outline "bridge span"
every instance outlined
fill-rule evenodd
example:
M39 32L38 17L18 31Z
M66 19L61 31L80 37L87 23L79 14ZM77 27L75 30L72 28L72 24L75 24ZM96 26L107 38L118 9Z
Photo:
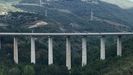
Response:
M110 36L119 35L133 35L133 32L113 32L115 33L111 32L113 33L0 33L0 35L5 36L7 35L10 36L8 35L13 36L105 36L103 35L107 36L112 35Z
M100 58L101 60L105 60L106 55L106 51L105 48L106 50L105 46L106 48L105 42L106 44L106 36L117 36L117 40L116 44L117 42L117 46L116 53L117 51L117 56L122 56L122 43L121 39L123 35L124 36L127 35L125 36L133 35L133 32L118 32L116 33L0 33L0 37L3 36L13 36L14 38L14 50L13 48L14 52L14 61L17 65L18 63L18 59L19 61L18 54L18 38L16 37L20 36L24 36L22 37L29 36L30 36L31 40L31 63L35 64L36 62L36 58L35 56L36 52L35 47L35 43L36 39L35 41L36 36L47 36L48 38L48 63L49 65L54 64L53 61L54 56L53 55L53 37L56 36L66 36L63 38L66 38L66 65L69 70L71 69L71 42L69 37L74 36L82 36L82 40L81 38L82 42L82 66L88 65L87 64L87 49L88 51L87 46L87 36L101 36L100 39ZM1 44L2 44L0 39L0 50L1 48Z

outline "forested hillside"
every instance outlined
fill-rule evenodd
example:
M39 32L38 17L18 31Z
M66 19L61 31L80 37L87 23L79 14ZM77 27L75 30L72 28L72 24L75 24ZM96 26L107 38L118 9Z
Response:
M95 31L97 32L101 32L105 30L106 31L130 31L132 27L132 20L131 20L133 15L132 14L130 10L132 8L126 9L124 9L114 4L109 3L104 1L101 1L95 0L99 2L97 4L93 4L85 2L79 1L81 0L71 1L66 1L62 0L60 1L49 1L48 4L49 5L45 4L44 3L43 7L31 6L22 6L20 5L16 6L26 11L39 13L40 14L44 15L46 9L48 10L48 14L47 18L49 18L56 21L56 22L66 26L67 24L67 26L72 23L73 24L74 22L74 26L76 24L80 26L91 29L90 31L97 30L96 27L100 28L97 26L102 26L99 31ZM30 2L26 0L24 0L20 3L27 3L25 2L32 3L39 3L38 1L34 1ZM91 20L91 12L93 12L93 21L89 21ZM66 18L66 21L65 22L61 20L65 20ZM79 23L80 21L84 23ZM128 0L127 3L129 3ZM45 0L44 2L46 2ZM99 20L100 18L100 22ZM93 24L94 23L96 24ZM105 28L107 29L104 29Z
M14 64L13 57L13 37L7 37L1 36L2 44L2 48L0 51L0 75L55 75L132 75L133 73L133 59L132 61L133 53L133 45L132 47L133 41L132 36L129 37L125 36L122 37L123 49L123 56L121 57L117 57L116 54L116 41L114 37L106 37L107 42L106 51L106 60L102 61L99 59L100 53L100 48L99 37L87 37L87 43L88 65L81 67L81 37L70 37L72 44L72 68L69 72L65 66L65 38L63 37L54 37L54 65L52 65L48 66L48 50L47 37L36 37L36 64L30 64L30 37L18 37L19 41L19 63L18 65ZM33 32L31 31L44 33L51 32L61 32L59 33L68 32L125 32L132 31L133 28L132 23L133 14L130 12L132 12L132 8L127 8L125 9L115 4L108 2L104 1L98 1L98 4L92 4L84 2L82 2L79 0L66 1L60 0L62 1L49 1L47 6L46 4L42 5L45 7L33 6L29 6L15 5L11 5L13 3L8 3L15 9L10 8L13 10L22 10L18 12L14 12L10 11L7 15L0 15L0 32ZM29 28L37 22L46 22L49 24L43 27L39 27L32 29ZM23 3L29 2L27 3L40 3L36 0L20 0L15 2L18 4ZM47 8L48 12L47 16L45 15L45 11ZM8 8L11 6L4 5ZM5 1L0 0L4 3ZM92 11L93 13L93 19L92 16ZM112 1L114 0L110 0L108 1Z

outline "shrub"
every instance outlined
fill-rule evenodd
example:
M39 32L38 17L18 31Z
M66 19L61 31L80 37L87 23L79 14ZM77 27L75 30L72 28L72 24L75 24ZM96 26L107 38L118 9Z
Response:
M31 65L26 65L23 70L23 71L22 75L35 75L35 71L33 66Z

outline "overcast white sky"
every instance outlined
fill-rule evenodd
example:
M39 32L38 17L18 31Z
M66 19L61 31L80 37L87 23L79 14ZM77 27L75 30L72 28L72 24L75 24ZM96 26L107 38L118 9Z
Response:
M133 2L133 0L128 0L131 1Z

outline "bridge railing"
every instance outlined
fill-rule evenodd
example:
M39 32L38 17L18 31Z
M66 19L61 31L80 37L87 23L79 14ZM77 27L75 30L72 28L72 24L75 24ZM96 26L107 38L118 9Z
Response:
M122 56L122 46L121 37L125 35L133 35L133 33L131 32L127 33L0 33L0 36L14 36L14 61L17 65L19 61L17 60L19 60L18 57L18 40L17 36L30 36L31 40L31 63L35 64L36 62L35 53L36 55L35 48L35 36L48 36L48 63L49 65L54 64L53 61L53 37L56 36L65 36L66 40L66 66L69 68L67 69L71 69L71 42L69 37L74 36L83 36L82 39L82 66L88 65L87 64L87 40L86 36L101 36L100 39L100 58L101 60L105 60L106 55L105 52L106 51L105 48L105 44L106 40L105 36L117 36L117 56ZM1 39L0 41L0 49L1 47Z

